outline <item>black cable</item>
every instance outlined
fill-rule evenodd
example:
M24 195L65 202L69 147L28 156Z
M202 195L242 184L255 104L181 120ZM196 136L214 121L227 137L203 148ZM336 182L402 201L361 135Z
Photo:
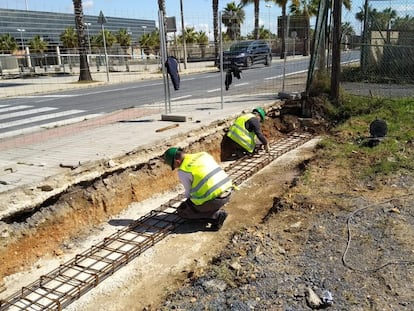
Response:
M347 253L350 246L351 240L351 234L350 223L352 216L361 211L373 206L377 206L392 201L392 200L406 197L413 196L414 194L406 194L396 197L394 197L378 203L370 204L356 210L350 214L347 220L347 230L348 236L347 245L345 250L342 256L342 262L344 266L354 271L367 273L374 272L375 272L388 266L391 265L409 264L410 265L414 264L414 261L406 261L404 260L400 261L388 262L376 268L370 269L360 269L353 267L349 264L347 263L346 258Z

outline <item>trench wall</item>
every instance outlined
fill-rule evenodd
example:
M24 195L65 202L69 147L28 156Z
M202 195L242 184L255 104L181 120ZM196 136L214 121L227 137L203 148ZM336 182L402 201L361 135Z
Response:
M149 198L155 194L174 189L179 183L176 172L172 172L170 168L158 157L153 157L148 161L138 162L127 157L134 157L139 158L137 154L132 154L124 157L123 161L134 163L128 167L105 173L98 177L91 180L87 180L71 186L63 192L47 200L40 205L33 208L32 212L1 221L0 252L0 278L14 273L32 264L41 257L47 255L58 255L64 242L79 236L86 235L94 227L118 214L129 206L133 202L139 202ZM233 120L222 120L200 129L200 133L190 133L181 137L177 137L169 142L170 145L162 144L153 148L159 150L159 155L167 148L174 145L184 147L187 152L207 151L219 161L221 150L221 142L226 130ZM291 114L281 115L279 105L267 108L267 118L263 124L263 132L267 137L276 138L300 127L300 123L297 117Z

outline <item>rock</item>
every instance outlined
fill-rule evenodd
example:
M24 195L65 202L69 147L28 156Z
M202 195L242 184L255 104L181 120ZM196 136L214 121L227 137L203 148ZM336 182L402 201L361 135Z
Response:
M222 292L225 291L225 290L227 287L226 283L224 281L215 279L213 279L208 281L207 281L203 283L203 286L207 289L209 289Z
M317 309L322 306L323 303L319 296L311 289L313 288L308 287L305 293L306 301L309 307L313 309Z
M36 187L42 191L48 192L53 190L53 187L49 185L43 185Z
M4 280L2 279L0 279L0 293L6 290L6 286Z
M112 168L116 166L117 165L115 161L111 159L111 161L110 159L107 163L107 167L109 168Z

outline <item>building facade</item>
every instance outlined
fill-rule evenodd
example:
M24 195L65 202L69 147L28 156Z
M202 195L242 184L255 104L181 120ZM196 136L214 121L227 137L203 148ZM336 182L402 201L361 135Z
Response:
M61 46L60 35L68 27L76 28L74 14L18 10L0 9L0 35L5 34L10 34L21 47L27 46L28 43L34 36L39 35L42 39L48 43L48 48L53 50L57 46ZM106 22L104 25L104 29L114 33L122 29L126 29L131 34L132 42L136 43L143 34L153 32L156 28L155 20L136 19L124 18L105 16ZM101 25L98 21L98 16L84 15L84 19L86 26L87 35L89 38L98 34L102 31Z

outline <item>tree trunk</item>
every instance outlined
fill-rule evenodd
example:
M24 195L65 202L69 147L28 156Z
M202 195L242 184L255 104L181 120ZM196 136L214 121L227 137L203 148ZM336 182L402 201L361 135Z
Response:
M219 54L218 34L218 0L213 0L212 7L213 5L213 29L214 43L215 59L217 59Z
M254 30L254 37L257 41L259 38L259 0L255 0L254 3L254 16L255 14L254 23L255 23Z
M75 21L78 37L79 52L80 66L80 70L79 81L92 81L92 79L89 67L87 56L87 42L85 30L85 25L83 19L83 15L82 0L73 0L74 9L75 17Z
M286 45L287 27L288 27L287 22L286 7L286 3L282 8L282 17L283 25L282 42L280 58L283 59L284 59L286 55L285 56Z

